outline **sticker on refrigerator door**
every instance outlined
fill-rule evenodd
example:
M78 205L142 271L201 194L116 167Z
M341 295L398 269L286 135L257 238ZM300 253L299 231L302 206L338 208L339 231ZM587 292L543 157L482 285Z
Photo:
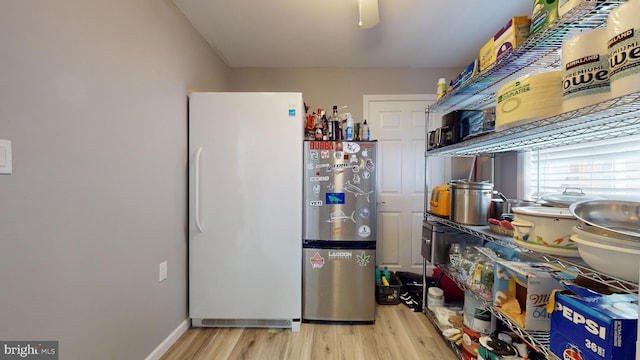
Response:
M318 160L318 152L316 151L311 151L310 154L311 159L314 160Z
M353 173L358 173L360 170L360 166L356 164L357 165L352 165L351 168Z
M338 210L329 214L329 220L325 220L325 222L333 223L338 222L344 222L348 220L350 220L354 222L352 223L356 223L355 216L354 218L355 212L355 211L352 212L350 216L347 216L342 210Z
M365 225L362 225L358 227L358 235L361 237L366 238L370 236L371 234L371 230L369 226Z
M288 112L289 117L295 117L296 115L296 109L289 109Z
M363 149L361 153L362 156L364 157L368 157L368 151L367 149Z
M310 201L309 205L313 207L319 207L323 205L323 201L321 200L314 200Z
M337 160L341 160L343 158L343 154L342 152L334 151L334 159Z
M351 181L347 181L344 185L344 190L351 193L355 195L356 199L359 196L366 196L368 202L370 202L370 194L372 194L374 190L367 192L366 192L357 186L351 183Z
M326 188L328 189L326 190L333 191L335 187L333 183L329 183Z
M329 176L313 176L315 177L310 177L309 181L314 182L329 181Z
M373 171L375 167L375 165L372 159L367 159L365 163L366 170Z
M329 251L328 255L330 260L343 259L351 259L352 257L352 252L348 251Z
M356 260L358 264L359 265L363 267L368 265L369 264L371 259L371 255L366 254L364 251L362 253L356 256Z
M342 163L338 164L334 164L332 167L335 169L346 169L351 167L351 165L347 163Z
M360 176L358 174L354 174L353 179L352 179L354 183L355 184L359 184L360 182Z
M343 147L344 151L345 152L349 154L354 154L360 151L360 147L357 143L347 142L346 142Z
M364 171L362 175L363 178L365 179L369 179L371 175L369 171Z
M320 193L321 187L319 184L314 184L313 187L313 192L316 197L318 197Z
M325 200L326 204L345 204L345 193L326 193Z
M365 219L369 218L370 214L370 212L369 208L360 208L358 211L358 216L363 219Z
M329 150L322 150L320 156L321 154L321 159L328 159L330 158L330 154Z
M333 150L334 148L334 142L322 141L313 141L311 142L310 143L310 150Z
M325 263L325 259L318 253L320 252L316 252L310 259L310 262L312 266L312 269L318 269L322 268Z

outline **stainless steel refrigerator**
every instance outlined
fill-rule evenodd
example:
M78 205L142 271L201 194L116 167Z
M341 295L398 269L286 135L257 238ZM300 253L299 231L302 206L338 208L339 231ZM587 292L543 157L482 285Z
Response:
M303 254L303 322L326 322L373 323L375 319L375 283L377 206L376 201L376 160L377 142L322 141L304 141L304 151Z

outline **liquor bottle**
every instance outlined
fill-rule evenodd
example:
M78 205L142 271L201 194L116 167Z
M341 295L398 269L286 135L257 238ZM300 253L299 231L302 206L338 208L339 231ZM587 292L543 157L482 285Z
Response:
M344 137L342 131L342 127L341 123L342 123L338 113L338 107L337 105L333 105L332 112L332 114L329 120L329 121L333 121L333 129L335 136L335 140L340 140L344 139Z

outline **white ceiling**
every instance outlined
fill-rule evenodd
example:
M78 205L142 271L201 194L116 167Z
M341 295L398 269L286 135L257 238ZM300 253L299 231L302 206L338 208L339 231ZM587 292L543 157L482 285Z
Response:
M358 0L173 0L190 21L230 67L398 67L403 68L464 67L477 57L480 47L504 25L511 16L530 15L534 0L379 0L380 25L364 31L358 27Z

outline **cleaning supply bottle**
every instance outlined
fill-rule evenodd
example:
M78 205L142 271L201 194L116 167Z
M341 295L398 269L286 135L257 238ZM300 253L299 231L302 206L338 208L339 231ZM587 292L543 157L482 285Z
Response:
M353 118L349 115L347 119L346 126L345 136L346 140L351 141L355 140L354 139L354 123Z
M387 281L391 279L390 275L390 271L389 271L387 266L385 266L383 270L383 275L386 277Z
M367 123L367 120L365 119L361 129L362 133L361 138L362 141L370 141L370 132L369 127Z
M441 78L438 80L437 87L437 99L441 99L446 93L447 87L446 80L445 78Z

